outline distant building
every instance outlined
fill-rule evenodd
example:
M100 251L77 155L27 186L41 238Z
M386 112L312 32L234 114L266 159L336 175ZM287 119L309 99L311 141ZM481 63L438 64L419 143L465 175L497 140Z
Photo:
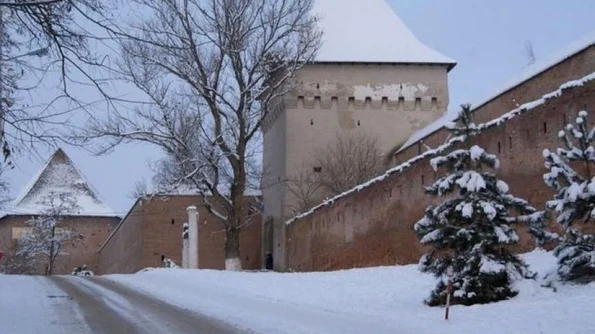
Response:
M6 208L5 213L0 219L0 250L6 254L3 262L10 261L14 255L14 251L20 237L26 233L31 233L31 227L24 224L29 220L44 213L48 208L48 201L52 196L56 201L61 195L68 194L76 203L77 207L71 212L66 215L60 227L73 230L80 233L80 237L64 245L62 250L63 254L57 257L54 269L55 274L69 274L75 266L81 266L85 264L92 270L96 271L98 267L98 249L118 223L120 219L107 205L100 200L97 192L78 169L62 149L58 149L34 177L29 185L23 190L22 195ZM45 268L41 265L36 268L31 273L41 274L45 273Z
M419 41L384 0L315 0L314 5L314 14L320 17L320 28L323 33L322 44L315 62L307 65L296 74L297 88L282 98L263 125L264 141L263 158L264 175L262 185L266 219L263 254L272 252L276 270L285 268L285 236L284 221L295 214L292 208L297 201L287 189L288 182L300 173L315 173L321 170L314 165L316 151L324 148L341 134L361 132L377 141L380 149L387 155L399 148L415 132L442 116L449 106L448 72L456 65L455 61L428 47Z

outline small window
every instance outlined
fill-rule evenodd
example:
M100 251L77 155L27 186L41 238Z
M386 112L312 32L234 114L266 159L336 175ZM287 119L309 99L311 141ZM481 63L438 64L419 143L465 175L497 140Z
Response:
M499 140L497 144L498 152L499 153L501 153L501 143Z
M387 102L388 104L388 97L387 96L383 96L382 98L382 102L386 104Z
M423 100L419 97L415 99L415 108L417 109L421 108L421 101Z
M421 175L421 184L424 185L425 184L425 180L424 175Z
M365 100L366 103L371 103L372 99L371 97L366 97Z
M311 126L314 125L313 119L311 119L310 124Z
M175 223L175 219L172 219L171 221L171 225L174 225Z
M321 173L322 171L322 167L313 167L313 171L316 173Z
M512 138L513 137L509 136L509 149L511 149L512 151L513 146L512 142Z
M392 188L389 192L389 198L392 198L393 192Z
M348 100L350 104L353 104L355 101L355 97L351 96L353 97L349 97Z
M543 133L546 134L547 132L547 122L543 122Z
M357 122L357 126L361 126L361 123L359 119Z
M317 83L316 88L319 89L320 89L320 87L319 83Z
M567 117L565 113L561 116L563 116L563 125L565 126L567 123Z

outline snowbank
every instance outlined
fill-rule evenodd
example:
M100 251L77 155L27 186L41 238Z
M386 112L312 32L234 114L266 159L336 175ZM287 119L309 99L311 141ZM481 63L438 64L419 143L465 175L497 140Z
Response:
M144 272L134 275L113 275L108 278L164 299L166 302L203 313L260 333L557 333L591 333L595 331L595 319L589 315L595 304L595 284L584 286L558 286L557 292L541 286L539 281L526 280L518 283L520 294L511 300L493 304L468 307L456 306L451 310L451 321L442 321L444 309L424 306L421 301L427 297L436 282L431 276L421 274L415 265L394 267L383 267L321 273L312 273L230 272L201 270L163 269ZM539 272L540 279L555 269L555 259L550 253L536 251L523 256L533 270Z

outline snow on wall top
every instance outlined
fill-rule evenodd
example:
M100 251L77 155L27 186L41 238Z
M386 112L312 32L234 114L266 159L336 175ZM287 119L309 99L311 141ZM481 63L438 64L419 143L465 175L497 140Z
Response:
M11 214L24 215L32 215L39 214L46 209L45 198L52 195L68 193L72 194L78 205L77 212L73 212L72 215L87 216L117 216L109 207L100 200L95 189L87 181L82 174L62 149L58 149L33 178L29 185L25 188L21 195L14 201L13 205L5 210Z
M313 14L319 17L319 27L323 33L321 46L315 61L322 62L419 63L448 64L450 69L456 64L454 60L445 56L421 43L405 25L385 0L314 0Z
M454 144L463 140L465 136L457 136L449 139L445 143L434 149L428 150L421 154L412 158L407 161L388 170L383 174L334 197L325 201L309 210L294 217L286 222L287 225L304 218L323 208L333 204L334 202L382 181L394 174L403 172L405 169L409 168L414 164L425 158L439 154L450 148ZM498 126L507 121L514 118L523 113L536 108L544 104L549 100L557 97L561 95L565 89L582 86L587 83L595 80L595 72L585 76L585 77L562 84L557 90L544 95L540 98L534 101L528 102L506 113L501 116L486 123L478 125L478 130L482 131L491 127Z
M492 94L487 97L481 99L472 104L472 109L475 110L490 102L499 96L556 65L584 50L595 45L595 30L568 45L552 55L525 68L504 84L501 89L497 90ZM448 112L440 118L413 134L403 145L397 153L402 151L426 137L444 127L446 123L454 121L458 117L459 108Z

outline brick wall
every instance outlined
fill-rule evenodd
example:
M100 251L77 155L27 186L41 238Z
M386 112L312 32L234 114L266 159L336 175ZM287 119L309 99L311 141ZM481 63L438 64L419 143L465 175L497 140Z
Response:
M114 273L132 273L136 272L142 268L142 247L143 243L142 222L143 207L141 202L137 201L126 216L114 230L112 234L105 240L101 248L98 248L99 268L101 274Z
M98 271L98 255L97 251L118 223L119 218L101 217L69 217L64 219L60 226L66 228L76 231L82 235L82 238L64 244L62 249L65 254L59 255L56 260L54 270L54 274L70 274L75 266L81 266L85 263L92 271ZM7 216L0 221L0 251L6 251L14 245L15 240L12 239L12 229L15 227L26 227L25 222L31 218L27 216ZM38 267L37 274L44 274L45 264Z
M164 255L180 265L182 261L182 226L187 220L186 208L194 204L199 210L199 267L207 269L224 269L225 256L224 249L225 234L221 223L217 221L204 210L200 196L156 196L146 201L138 201L111 239L100 252L101 273L123 273L134 272L147 267L162 267L161 256ZM254 222L245 226L241 233L240 247L243 269L261 269L261 224L259 216ZM127 245L134 245L134 256L122 256Z
M525 82L504 92L492 100L480 106L474 106L473 119L475 123L483 123L498 117L503 113L516 108L517 104L521 104L535 100L539 98L546 93L556 90L561 84L587 75L595 71L595 46L591 46ZM435 147L444 143L449 134L448 130L442 129L437 131L402 151L395 158L397 164L408 160L418 155L425 150L425 145Z
M422 185L427 185L440 175L430 168L429 159L422 159L403 171L360 191L344 197L304 218L287 225L287 265L290 270L305 271L331 270L356 267L416 263L423 251L413 230L413 224L423 216L424 209L433 200L423 192ZM471 144L478 144L490 152L497 154L501 162L499 177L509 183L512 194L529 200L535 207L543 208L543 203L552 196L552 191L543 183L544 163L542 152L544 148L554 148L560 145L557 136L566 119L573 120L581 109L591 111L589 123L593 124L595 120L595 82L591 81L585 86L568 89L560 96L497 127L490 128L471 140ZM551 73L545 73L480 108L476 115L485 110L486 115L479 123L494 118L512 109L508 100L516 94L527 94L535 99L556 89L561 84L572 79L577 79L595 71L595 47L556 66ZM521 230L521 242L516 251L525 251L533 248L533 242L525 232ZM444 142L446 135L434 134L425 142L433 148ZM406 151L399 161L404 161L418 154L418 147L414 145ZM524 103L532 99L519 98ZM555 75L559 75L563 78L558 80Z

